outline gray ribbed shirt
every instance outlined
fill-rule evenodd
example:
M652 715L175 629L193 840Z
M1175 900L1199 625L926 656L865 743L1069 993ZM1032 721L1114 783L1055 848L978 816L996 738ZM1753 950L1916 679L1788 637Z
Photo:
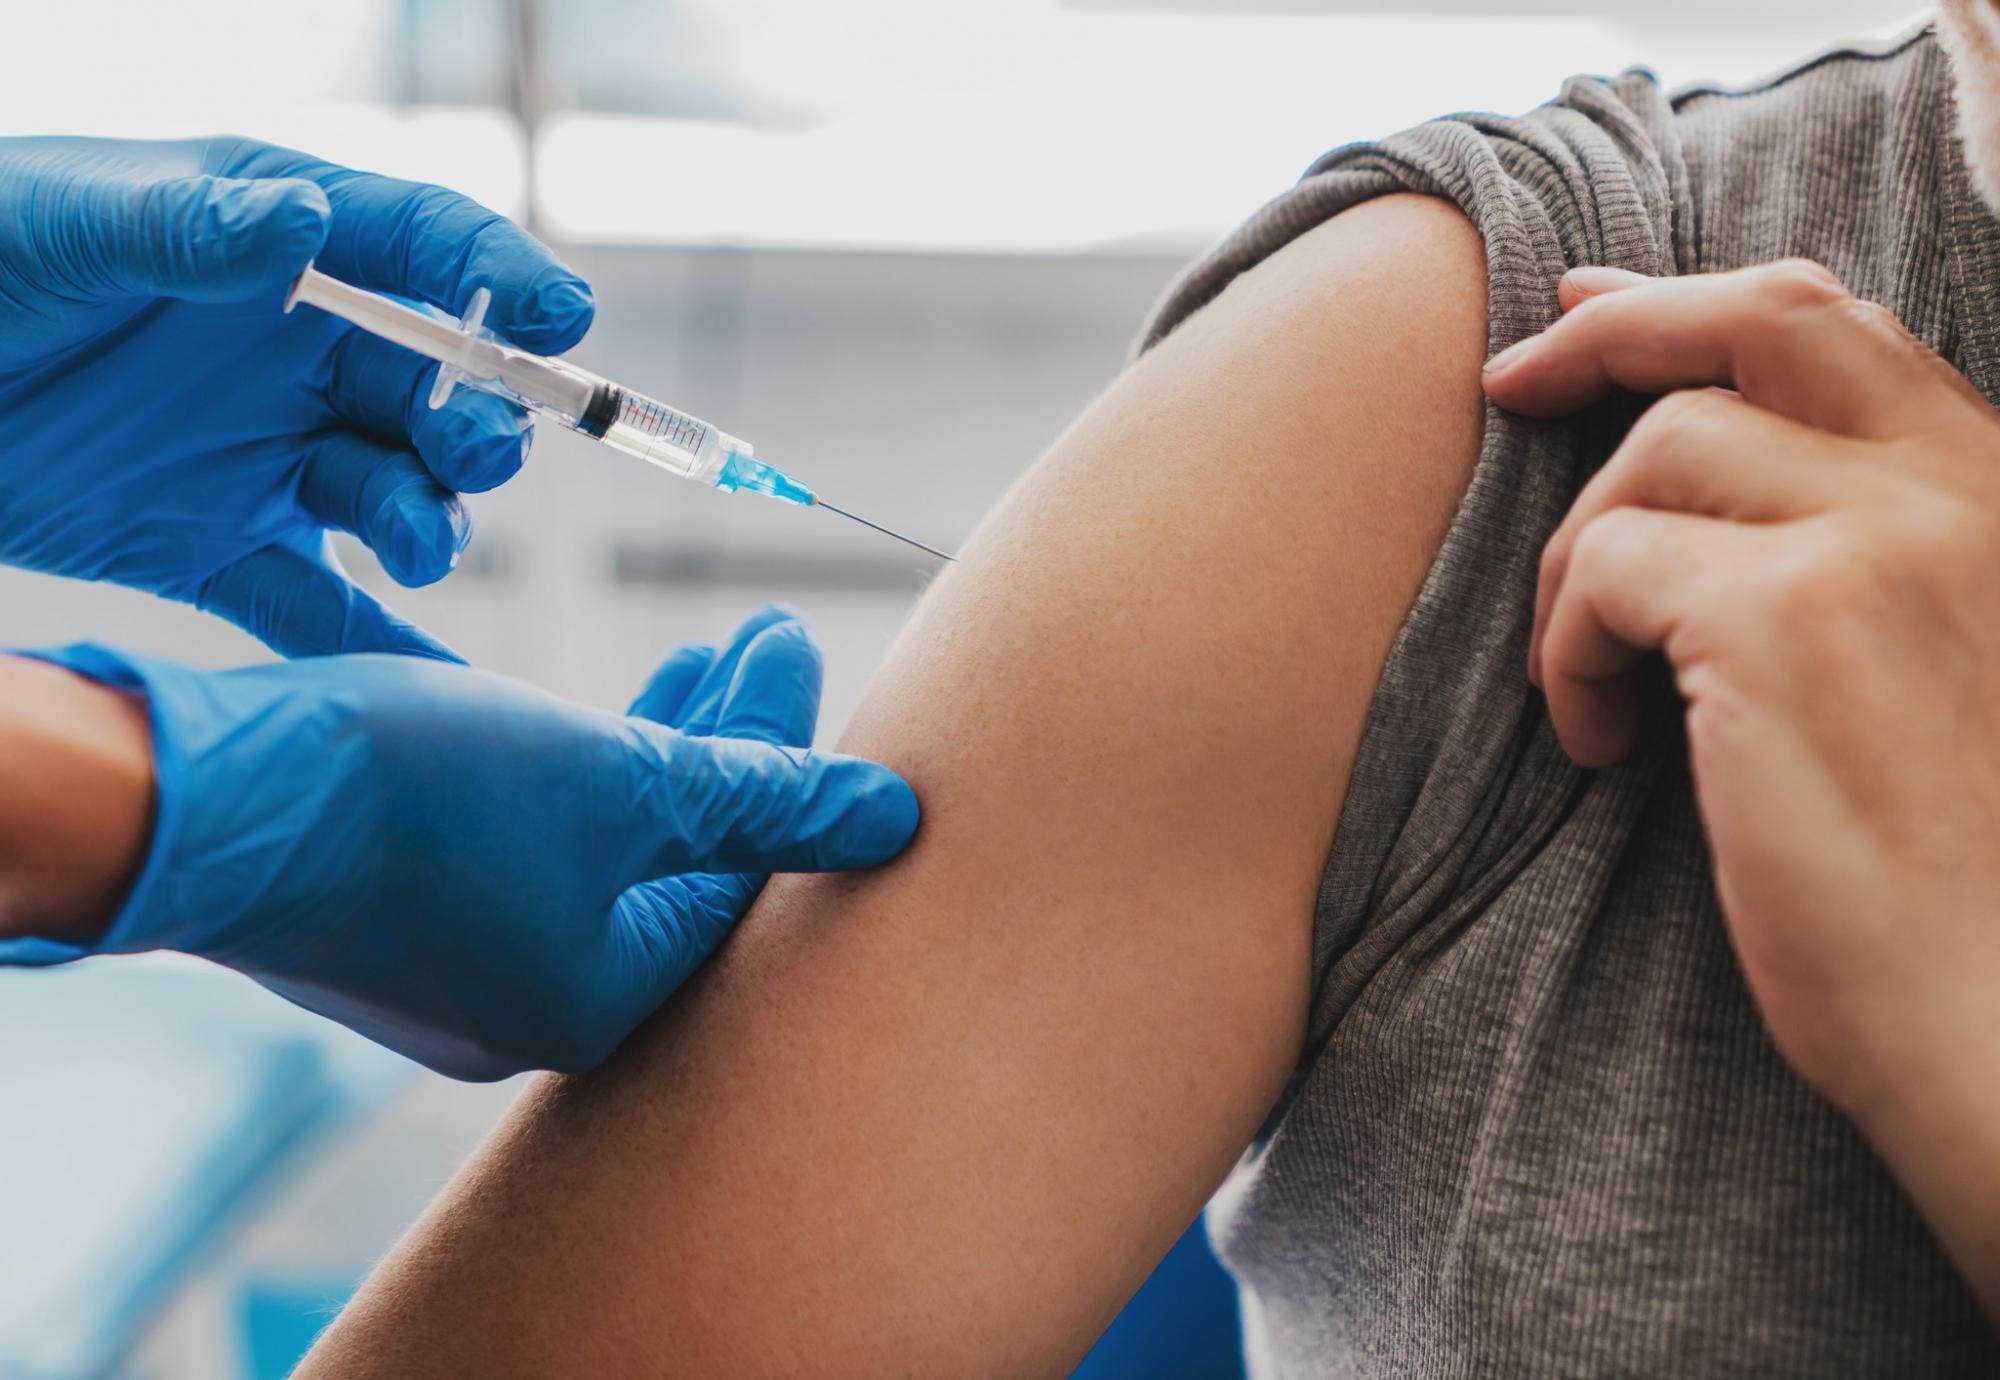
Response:
M2000 1344L1908 1201L1848 1123L1787 1070L1758 1021L1726 938L1692 793L1677 705L1662 692L1633 761L1587 773L1565 759L1523 670L1540 548L1632 414L1628 405L1565 423L1532 422L1490 410L1472 484L1382 671L1324 877L1313 942L1315 999L1296 1077L1213 1217L1217 1246L1244 1286L1253 1355L1266 1376L1998 1376ZM1468 114L1332 153L1172 288L1144 338L1154 342L1284 242L1364 199L1402 189L1453 199L1485 235L1494 351L1556 318L1555 282L1568 266L1604 263L1655 275L1716 271L1798 254L1830 265L1857 294L1884 303L1988 395L2000 393L2000 227L1969 189L1942 56L1928 31L1884 51L1830 53L1751 90L1663 92L1647 73L1571 81L1554 102L1518 119Z

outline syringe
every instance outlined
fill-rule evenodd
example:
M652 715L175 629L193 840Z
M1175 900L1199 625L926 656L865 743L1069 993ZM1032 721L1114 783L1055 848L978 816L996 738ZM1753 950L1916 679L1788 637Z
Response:
M506 398L563 426L672 473L725 491L752 490L798 505L822 507L947 561L953 556L824 501L813 490L777 468L755 459L752 446L708 423L562 360L517 349L499 340L482 325L491 299L486 287L476 289L462 321L454 323L325 275L309 265L295 282L284 304L287 312L302 301L441 363L429 401L432 408L442 407L460 383Z

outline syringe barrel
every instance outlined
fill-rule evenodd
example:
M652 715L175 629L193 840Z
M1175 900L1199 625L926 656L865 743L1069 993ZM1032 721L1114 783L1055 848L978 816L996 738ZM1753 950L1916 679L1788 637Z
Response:
M467 370L464 381L514 399L574 427L602 391L610 387L609 380L560 359L529 354L500 344L489 348L494 357L488 378L477 377L488 370Z
M481 343L484 357L456 375L460 383L499 395L582 434L677 475L715 486L732 452L751 457L753 448L698 418L563 361L519 352L489 339Z
M630 455L697 482L714 485L732 451L749 455L752 447L702 420L634 391L607 383L593 398L573 428Z

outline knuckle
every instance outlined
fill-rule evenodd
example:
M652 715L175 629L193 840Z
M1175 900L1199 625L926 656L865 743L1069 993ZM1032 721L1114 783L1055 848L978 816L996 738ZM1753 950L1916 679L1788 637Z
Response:
M1983 578L2000 554L2000 522L1992 511L1957 494L1924 491L1889 498L1828 528L1809 555L1823 616L1841 614L1878 622L1895 617L1934 598L1942 590L1962 582L1969 571L1975 580Z
M1819 646L1838 645L1852 620L1879 619L1888 588L1897 579L1900 560L1883 540L1879 525L1861 526L1850 522L1824 526L1802 540L1787 544L1766 568L1761 583L1764 609L1774 630L1791 640Z
M1578 323L1567 328L1579 332L1588 332L1594 324L1603 323L1608 315L1614 314L1614 309L1619 303L1617 294L1607 294L1587 298L1572 308L1555 323L1555 327L1562 327L1569 323Z
M458 194L446 188L433 184L424 184L406 203L413 224L427 229L451 213L459 203Z
M1817 546L1789 552L1766 564L1753 589L1771 629L1796 633L1814 629L1829 611L1839 606L1838 585L1843 584L1848 573L1842 561L1829 549Z
M1857 323L1867 328L1882 331L1903 339L1908 339L1908 333L1895 313L1880 303L1867 299L1850 297L1841 304L1842 309Z
M1593 341L1600 349L1604 343L1616 340L1631 345L1651 345L1660 338L1660 329L1655 317L1642 310L1634 310L1630 293L1608 293L1587 299L1571 309L1548 330L1549 336L1571 342L1571 348L1587 347Z
M1627 507L1613 507L1594 518L1578 534L1574 543L1571 561L1572 576L1584 587L1607 580L1628 559L1636 544L1643 538L1644 514L1638 509Z
M1830 269L1812 259L1788 258L1754 270L1756 288L1771 306L1781 309L1826 307L1851 299L1843 283Z
M1637 460L1652 461L1680 453L1706 436L1713 425L1722 403L1715 390L1693 389L1669 393L1650 406L1629 435L1625 451Z
M1877 337L1911 353L1911 358L1919 361L1932 353L1914 337L1896 314L1885 306L1871 300L1849 297L1834 305L1840 323L1852 330Z
M2000 514L1990 505L1952 493L1926 493L1905 504L1896 548L1904 564L1951 569L1992 567L2000 557Z
M461 267L475 263L479 241L501 217L472 203L460 193L434 184L424 184L402 201L395 224L397 242L406 255L431 254L433 245L459 245L467 247L452 260ZM467 207L475 207L472 217L461 223Z
M239 134L226 133L204 141L200 163L201 172L211 175L228 175L251 156L266 147L262 142Z

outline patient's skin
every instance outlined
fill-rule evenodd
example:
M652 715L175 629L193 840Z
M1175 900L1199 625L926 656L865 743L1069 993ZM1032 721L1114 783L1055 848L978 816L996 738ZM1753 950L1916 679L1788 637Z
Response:
M1349 211L1255 269L1111 387L995 512L913 617L840 745L902 770L924 799L925 827L907 857L871 875L779 878L705 973L596 1074L541 1082L369 1282L300 1372L303 1376L1005 1376L1065 1374L1196 1213L1252 1136L1289 1074L1303 1034L1312 907L1363 717L1386 653L1470 474L1482 430L1485 276L1478 235L1446 204L1404 195Z

